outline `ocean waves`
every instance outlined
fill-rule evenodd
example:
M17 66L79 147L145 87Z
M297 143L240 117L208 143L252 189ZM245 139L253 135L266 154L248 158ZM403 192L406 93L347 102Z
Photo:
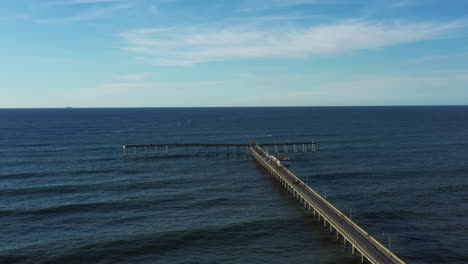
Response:
M354 263L358 261L336 244L310 214L247 157L201 154L186 157L184 149L155 155L154 148L146 157L141 150L135 156L132 149L123 157L122 144L197 142L246 143L252 140L273 143L283 140L318 141L317 153L307 152L290 153L292 170L319 193L362 226L384 244L391 233L392 248L402 259L415 264L430 263L465 263L468 202L468 168L466 161L468 130L468 108L433 107L301 108L158 109L137 109L9 110L0 116L0 223L0 263L269 263Z

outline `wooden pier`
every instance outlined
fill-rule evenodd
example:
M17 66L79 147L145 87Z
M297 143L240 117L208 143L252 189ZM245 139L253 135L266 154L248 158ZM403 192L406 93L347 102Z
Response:
M342 239L344 247L350 245L353 256L357 250L360 254L362 264L366 260L374 264L403 264L404 262L365 231L349 218L330 203L285 167L277 160L276 160L257 144L250 147L253 158L264 168L269 172L271 176L281 184L292 196L296 197L306 210L311 211L318 217L319 221L322 220L325 228L329 227L330 233L336 232L336 240Z
M131 149L136 156L139 150L143 150L146 156L152 153L159 154L169 154L170 150L176 153L194 154L207 153L225 153L229 155L233 153L244 153L251 156L276 180L293 196L297 198L306 210L313 212L314 216L318 217L319 221L323 221L324 226L331 234L336 233L336 240L342 240L344 248L349 245L354 256L357 252L360 254L361 262L367 261L373 264L404 264L404 262L345 215L285 167L278 158L281 151L287 156L289 151L296 152L307 152L310 148L311 152L315 152L317 143L313 142L289 142L285 143L271 143L259 144L255 143L241 144L185 143L187 144L149 144L127 145L123 145L123 154L127 155L127 150Z
M256 143L242 144L226 144L204 143L184 143L182 144L143 144L123 145L123 154L126 155L128 150L133 151L133 154L138 154L141 150L146 155L153 153L156 154L168 154L171 152L190 154L211 153L225 153L228 155L235 153L239 154L244 153L250 154L250 147L256 145ZM316 151L316 142L287 142L285 143L270 143L258 144L260 146L264 148L269 152L278 153L282 151L286 154L290 151L296 152L300 151L301 152Z

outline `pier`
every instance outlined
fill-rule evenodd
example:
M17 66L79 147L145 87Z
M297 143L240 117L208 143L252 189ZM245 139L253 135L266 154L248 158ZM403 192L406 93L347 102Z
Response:
M123 154L127 156L127 150L132 150L135 155L140 151L143 151L145 155L166 153L168 156L170 151L178 153L184 152L188 155L192 154L209 153L225 153L229 156L232 153L244 153L253 157L256 162L262 167L288 192L298 200L305 209L312 212L314 216L318 217L318 221L323 221L324 228L328 230L332 236L336 234L336 240L342 241L344 247L350 247L352 255L360 254L361 263L368 262L375 264L404 264L404 262L343 213L321 196L307 184L285 167L278 158L281 151L287 156L289 151L296 152L305 152L310 151L315 152L317 143L313 142L287 142L285 143L269 143L259 144L255 143L241 144L186 143L184 144L149 144L123 145Z
M123 145L123 153L125 156L130 149L135 155L142 151L146 155L153 153L156 154L168 154L171 152L190 154L211 153L225 153L228 155L235 153L239 154L244 153L250 154L250 147L258 144L257 143L241 144L226 144L204 143L185 143L181 144L139 144ZM290 151L296 152L300 151L301 152L316 151L316 142L287 142L285 143L271 143L259 144L263 148L274 153L279 153L282 151L286 154Z
M249 147L253 158L264 168L269 172L272 177L276 180L293 196L303 205L305 209L312 212L318 219L323 221L324 228L329 229L330 233L336 232L336 240L342 239L344 248L349 244L353 256L356 252L360 253L362 264L366 260L374 264L386 264L405 263L365 231L349 218L311 188L279 162L272 157L263 149L258 145Z

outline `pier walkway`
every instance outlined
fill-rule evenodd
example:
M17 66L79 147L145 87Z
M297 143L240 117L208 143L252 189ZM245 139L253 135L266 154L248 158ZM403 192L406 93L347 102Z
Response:
M289 192L301 202L307 210L312 211L314 215L318 214L318 218L323 220L325 229L328 225L331 233L335 230L337 240L342 238L344 246L349 242L353 255L357 250L361 255L361 262L367 260L374 264L384 264L405 263L365 231L330 203L281 164L280 161L276 160L257 144L250 147L251 153L255 160L263 167Z
M186 154L215 152L217 154L224 151L229 157L231 150L236 149L238 155L242 152L252 156L259 164L269 172L271 176L279 182L288 192L299 200L306 210L313 211L313 214L318 216L319 221L323 220L324 228L328 228L331 234L336 233L336 240L342 239L344 247L350 245L353 256L356 251L360 254L362 263L366 260L374 264L404 264L404 262L355 223L285 167L277 157L281 149L287 157L288 151L299 152L297 151L307 152L309 145L312 152L316 152L316 142L307 142L270 143L262 144L253 143L245 144L223 144L201 143L169 144L136 144L123 146L123 154L127 155L127 149L132 149L135 155L138 149L143 149L146 156L151 153L157 154L162 153L168 154L170 148L173 153L179 153L184 150ZM276 156L270 155L270 147L272 152Z
M256 145L256 143L242 144L227 144L205 143L183 143L181 144L137 144L123 145L123 154L126 155L128 149L133 149L134 154L137 154L138 150L142 149L145 155L152 153L158 154L163 153L168 154L170 150L180 152L185 150L185 154L194 153L198 154L201 152L206 153L213 152L217 153L224 152L228 155L233 152L239 153L244 150L250 155L250 147ZM290 151L296 152L300 151L307 152L310 145L310 150L314 152L316 151L316 142L298 142L276 143L270 143L258 144L269 152L270 148L275 153L282 151L286 154Z

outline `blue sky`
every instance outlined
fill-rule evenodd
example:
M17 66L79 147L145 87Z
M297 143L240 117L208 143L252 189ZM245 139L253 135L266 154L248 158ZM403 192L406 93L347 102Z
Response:
M468 0L368 1L324 0L60 0L16 0L0 2L0 108L29 107L161 107L184 106L308 106L341 105L463 105L468 103Z

